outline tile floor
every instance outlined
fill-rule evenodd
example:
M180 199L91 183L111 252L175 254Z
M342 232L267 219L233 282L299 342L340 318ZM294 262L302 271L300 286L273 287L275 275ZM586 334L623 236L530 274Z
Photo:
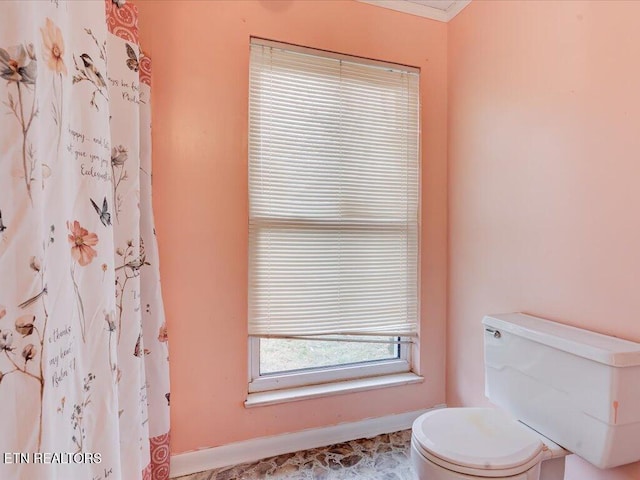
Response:
M348 479L371 480L415 480L410 461L410 448L411 430L405 430L394 433L381 435L373 438L356 440L326 447L313 449L269 458L258 462L217 469L181 477L176 480L252 480L263 479L286 480L344 480Z

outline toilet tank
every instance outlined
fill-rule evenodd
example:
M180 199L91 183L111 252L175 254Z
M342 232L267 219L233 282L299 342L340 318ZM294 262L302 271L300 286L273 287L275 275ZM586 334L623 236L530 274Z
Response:
M609 468L640 460L640 344L569 326L521 313L490 315L484 318L485 392L490 400L533 429L600 468Z

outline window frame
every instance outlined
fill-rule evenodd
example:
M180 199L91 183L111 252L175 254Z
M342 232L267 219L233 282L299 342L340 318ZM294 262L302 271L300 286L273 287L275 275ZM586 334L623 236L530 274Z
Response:
M332 384L352 380L391 376L398 374L411 373L419 374L415 361L419 356L419 336L411 337L400 337L398 358L363 362L262 374L260 372L260 337L248 336L248 394L263 393L314 385ZM257 40L261 45L288 49L293 51L331 58L358 62L366 65L385 66L404 69L421 75L420 68L329 51L268 40L251 36L251 41ZM421 179L422 163L422 152L421 105L419 100L418 115L418 194L417 245L417 280L416 284L417 300L417 324L419 333L421 314L420 302L421 280L421 239L422 183ZM323 224L312 220L297 220L302 224ZM418 95L420 98L420 86L418 86Z

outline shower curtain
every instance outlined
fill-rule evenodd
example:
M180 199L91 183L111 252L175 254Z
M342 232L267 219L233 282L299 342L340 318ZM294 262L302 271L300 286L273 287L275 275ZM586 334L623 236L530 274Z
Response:
M0 2L0 478L4 480L109 480L166 479L169 475L169 392L167 335L160 289L157 248L151 206L150 59L139 49L136 7L121 0L39 0Z

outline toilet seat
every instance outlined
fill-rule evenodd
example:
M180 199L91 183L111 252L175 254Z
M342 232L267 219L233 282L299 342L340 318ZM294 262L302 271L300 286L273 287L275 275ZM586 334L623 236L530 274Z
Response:
M449 408L429 412L416 419L413 425L412 443L418 452L428 460L442 467L455 472L482 477L504 477L516 475L526 471L542 461L545 446L536 434L501 410L485 408Z

